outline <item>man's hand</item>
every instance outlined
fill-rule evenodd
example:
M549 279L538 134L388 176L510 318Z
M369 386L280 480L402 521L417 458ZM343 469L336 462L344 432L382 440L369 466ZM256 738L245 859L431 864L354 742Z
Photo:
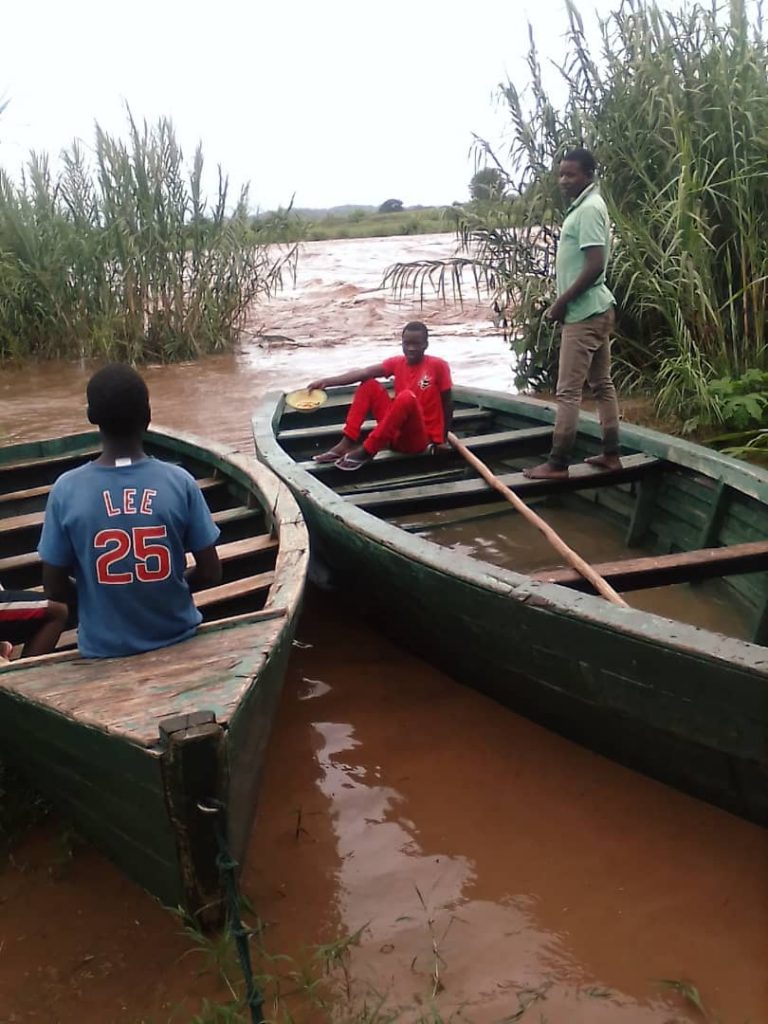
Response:
M562 298L557 298L549 308L545 312L544 317L551 321L562 323L565 319L567 304Z
M306 385L306 389L309 391L314 390L326 390L329 385L327 379L319 379L321 380L314 381Z

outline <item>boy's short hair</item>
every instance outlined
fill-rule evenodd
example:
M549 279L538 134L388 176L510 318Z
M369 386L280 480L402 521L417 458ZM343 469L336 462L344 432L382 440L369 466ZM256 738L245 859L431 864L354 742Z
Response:
M579 164L583 172L588 175L592 176L596 173L597 164L594 155L588 149L581 147L576 147L566 151L561 158L561 162L564 161L573 162Z
M133 369L125 364L115 363L106 366L93 375L87 384L88 420L107 434L120 437L133 435L146 429L150 421L151 414L148 389L142 377Z
M428 328L423 322L417 321L413 321L406 324L402 332L402 337L407 332L421 333L426 341L428 338Z

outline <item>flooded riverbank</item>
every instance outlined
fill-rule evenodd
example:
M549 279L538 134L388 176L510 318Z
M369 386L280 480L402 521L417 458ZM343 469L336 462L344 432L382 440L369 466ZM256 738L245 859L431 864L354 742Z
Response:
M267 948L299 958L308 947L361 931L347 961L353 997L381 993L403 1022L424 1019L431 1001L446 1020L488 1024L520 1019L525 1024L670 1024L704 1019L689 1000L660 982L666 979L695 985L714 1020L732 1024L768 1021L768 975L763 964L768 928L768 833L625 769L521 719L400 650L354 617L339 598L312 590L302 619L268 756L259 811L244 871L244 890L264 920ZM123 877L90 846L73 843L56 818L32 830L0 872L0 1020L92 1023L190 1021L204 998L227 999L225 988L175 920ZM433 352L450 359L456 381L506 389L513 385L509 351L480 306L398 306L375 286L391 260L436 255L451 248L449 237L311 243L296 288L260 310L240 352L189 365L148 369L155 420L251 450L248 418L255 399L270 387L300 385L315 375L378 361L409 318L430 323ZM83 392L91 367L67 365L3 370L0 426L9 441L84 429ZM298 1021L328 1020L297 1009ZM455 544L480 543L458 535Z

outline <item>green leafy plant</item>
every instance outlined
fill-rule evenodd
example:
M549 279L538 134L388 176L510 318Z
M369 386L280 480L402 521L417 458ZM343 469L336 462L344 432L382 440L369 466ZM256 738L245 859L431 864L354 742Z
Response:
M76 142L63 154L61 170L53 173L47 157L32 153L18 185L0 170L0 358L106 357L134 362L187 359L229 347L237 340L250 305L281 287L284 274L295 269L296 246L274 247L274 223L254 225L248 211L248 188L232 199L226 178L220 170L216 198L209 203L203 192L203 153L199 146L188 172L170 120L160 119L153 127L136 122L129 113L127 140L115 138L97 126L93 159Z
M560 102L547 87L535 41L531 35L526 88L509 81L499 89L509 117L510 141L507 153L498 154L482 139L475 144L479 164L497 168L504 190L473 210L465 209L459 226L460 258L445 262L395 265L385 279L397 290L455 292L474 285L486 295L517 351L520 382L536 388L552 386L551 336L540 319L553 294L553 271L563 207L556 191L554 170L565 149L582 144L593 150L601 167L601 185L614 225L614 249L609 278L617 299L618 317L614 350L617 376L625 388L643 389L658 398L660 410L681 420L718 423L718 401L706 385L711 379L737 378L750 369L768 370L768 210L763 197L768 174L768 50L758 2L735 0L726 6L691 4L669 12L646 0L626 0L598 24L599 43L589 42L576 3L568 0L565 51L557 66L566 97ZM741 402L740 407L751 415L755 404Z

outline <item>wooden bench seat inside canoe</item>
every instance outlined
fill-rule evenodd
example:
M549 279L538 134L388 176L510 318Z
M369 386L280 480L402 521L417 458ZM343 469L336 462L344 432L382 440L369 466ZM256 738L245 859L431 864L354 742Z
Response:
M497 500L497 493L480 478L442 484L430 484L392 490L383 489L347 495L345 499L358 507L382 516L402 514L405 510L412 511L454 506L486 500ZM587 465L572 466L568 477L562 480L550 480L530 479L518 472L499 475L499 480L521 495L535 496L567 493L639 480L651 473L660 469L663 463L652 456L638 454L623 458L621 469L607 471L594 469Z

